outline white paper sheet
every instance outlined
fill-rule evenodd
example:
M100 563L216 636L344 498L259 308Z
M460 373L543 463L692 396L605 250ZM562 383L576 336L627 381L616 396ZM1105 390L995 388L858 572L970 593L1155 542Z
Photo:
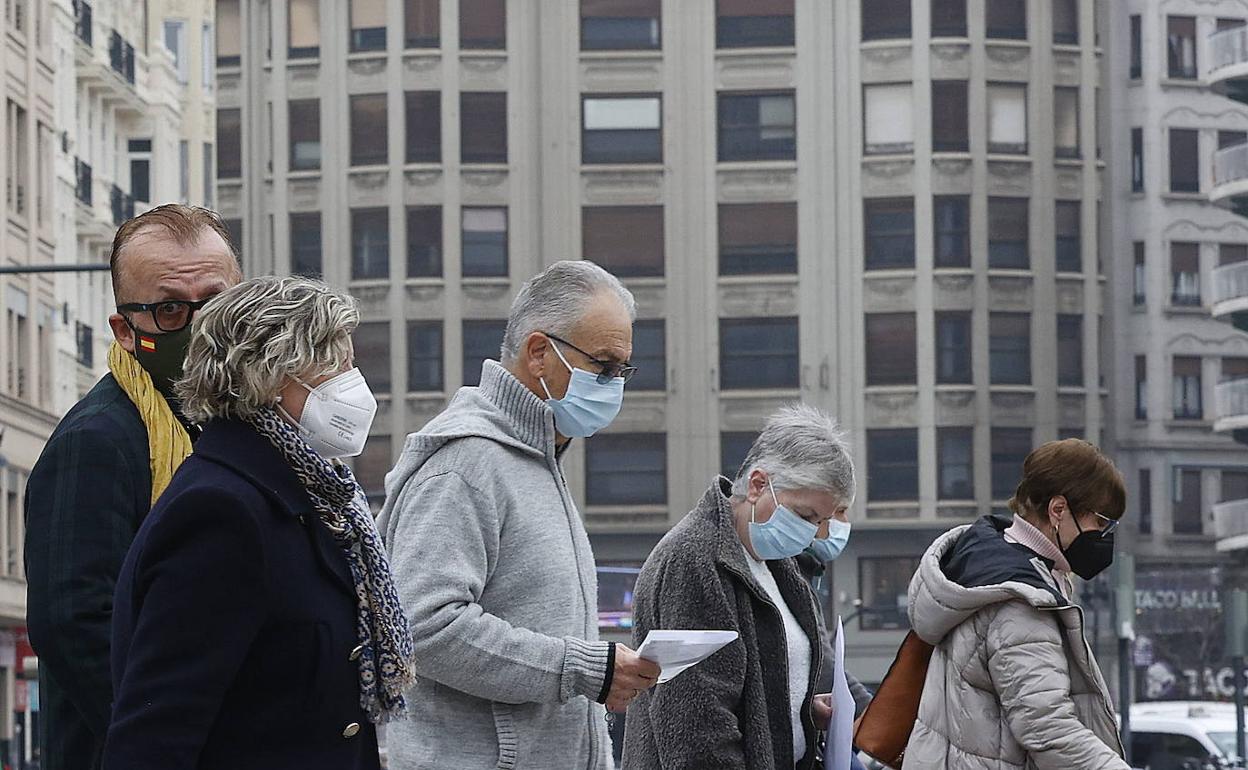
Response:
M845 676L844 659L844 634L842 620L838 617L837 633L834 647L833 712L826 739L824 763L825 770L849 770L852 753L853 727L855 705Z
M704 630L651 630L636 653L642 658L658 663L662 670L657 682L661 684L670 680L683 671L704 660L726 645L738 639L738 633L734 631Z

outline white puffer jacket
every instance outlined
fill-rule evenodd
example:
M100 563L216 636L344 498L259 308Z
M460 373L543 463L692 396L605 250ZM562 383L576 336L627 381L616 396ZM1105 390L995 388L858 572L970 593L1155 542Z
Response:
M909 616L916 634L934 646L916 722L904 756L904 770L1127 770L1107 686L1084 638L1082 609L1063 598L1044 560L1022 546L1005 542L1002 532L1010 523L1009 518L990 516L953 529L938 538L926 552L909 587Z

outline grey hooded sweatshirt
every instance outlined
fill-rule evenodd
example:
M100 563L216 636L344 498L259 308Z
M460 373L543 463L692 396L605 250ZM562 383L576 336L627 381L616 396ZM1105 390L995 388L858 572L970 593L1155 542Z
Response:
M387 746L391 770L518 768L562 770L598 770L611 767L604 708L594 701L606 698L609 644L598 641L596 572L590 544L561 472L551 409L498 363L486 361L479 388L461 388L443 413L408 438L396 467L386 478L387 499L378 520L401 599L411 621L418 683L407 695L410 718L387 726Z

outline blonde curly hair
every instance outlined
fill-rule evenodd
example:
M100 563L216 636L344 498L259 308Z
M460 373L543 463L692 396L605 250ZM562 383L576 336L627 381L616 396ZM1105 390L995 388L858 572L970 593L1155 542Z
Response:
M360 319L357 303L351 296L336 291L320 281L297 277L264 276L244 281L212 299L194 318L183 374L174 387L184 416L196 422L227 418L246 419L275 404L279 393L294 376L306 381L339 371L351 362L352 353L350 338Z

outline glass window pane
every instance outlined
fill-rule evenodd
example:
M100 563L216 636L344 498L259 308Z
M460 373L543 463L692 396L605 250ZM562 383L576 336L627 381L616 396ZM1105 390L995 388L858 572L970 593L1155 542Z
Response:
M637 320L633 326L633 350L630 362L638 368L638 373L628 382L626 391L666 391L666 375L665 322L661 320Z
M443 342L443 327L441 321L409 321L407 326L408 362L408 391L413 392L441 392L444 387Z
M1057 319L1057 374L1058 384L1062 386L1083 386L1083 316L1058 314Z
M1219 246L1219 265L1222 266L1248 261L1248 244L1228 243L1221 243Z
M506 163L508 159L507 96L506 92L466 92L460 94L461 102L460 120L461 130L461 163Z
M290 139L290 167L291 171L304 170L315 170L321 167L320 113L319 99L291 100L288 106L288 116Z
M1028 150L1027 127L1026 86L1021 85L989 84L987 88L988 138L989 153L1026 154Z
M866 269L904 269L913 268L915 259L914 208L913 199L869 199L864 201Z
M1172 287L1171 304L1178 306L1198 306L1202 305L1199 255L1200 243L1183 242L1171 242L1171 271Z
M761 94L744 94L721 92L718 98L718 157L720 161L795 160L796 148L795 106L792 92Z
M968 196L939 196L934 199L934 228L935 267L970 267L970 204Z
M937 428L938 474L938 497L942 500L972 500L976 497L974 491L973 428L959 428Z
M907 611L908 601L907 597L909 584L919 564L918 557L864 557L858 559L860 592L863 603L859 616L860 630L903 630L909 627Z
M911 0L861 0L862 41L885 39L902 39L911 37Z
M355 362L373 392L381 395L391 391L389 322L361 322L352 335Z
M617 505L665 505L667 501L666 435L643 433L605 433L586 440L586 503L592 506Z
M917 380L915 315L911 313L868 313L865 317L866 341L865 353L866 361L866 381L868 385L900 385L915 384Z
M1081 203L1077 201L1058 201L1055 206L1056 264L1058 272L1080 272L1082 268L1081 247Z
M462 49L499 50L506 48L506 0L460 0L460 44Z
M442 210L440 206L420 206L407 208L407 274L408 278L433 277L440 277L442 273L443 240L442 235Z
M662 206L606 206L582 208L583 258L594 262L620 277L661 276L664 272L664 212Z
M1202 475L1200 469L1176 469L1175 494L1173 513L1173 533L1178 534L1201 534L1203 530L1202 489Z
M932 124L933 152L964 152L968 150L968 85L966 81L954 80L932 82Z
M288 13L289 35L289 58L316 58L319 54L320 28L320 0L289 0Z
M352 166L384 164L388 162L387 149L387 98L385 94L372 94L350 96L350 149Z
M462 327L463 340L462 377L464 386L475 386L479 384L482 364L486 359L498 361L507 321L483 320L464 320Z
M581 50L637 50L656 49L660 47L661 12L661 0L581 0Z
M936 314L936 330L937 382L941 384L968 384L972 382L971 314L967 312L941 312Z
M407 92L405 95L406 163L441 163L441 93L436 91L423 91L421 92Z
M748 204L719 204L718 212L720 275L767 274L789 274L797 272L797 205L793 203L752 203Z
M349 15L351 29L350 51L369 51L386 50L386 27L385 0L350 0Z
M794 45L794 0L718 0L716 4L716 43L718 48L763 47L789 47Z
M1030 315L1022 313L990 313L989 322L990 384L1005 384L1028 385L1031 380Z
M1022 475L1024 461L1031 451L1032 433L1031 428L992 428L991 433L991 480L993 500L1006 500L1013 496Z
M241 112L239 108L217 110L217 178L241 178Z
M1055 153L1057 157L1070 158L1078 158L1080 153L1079 132L1079 93L1077 88L1058 87L1054 89L1054 131Z
M1197 130L1171 128L1169 132L1170 152L1170 192L1198 193L1200 189L1199 134Z
M868 480L873 482L870 489L869 502L892 501L917 501L919 496L918 443L918 433L916 429L867 430L867 452Z
M1025 40L1027 36L1026 13L1026 0L985 0L986 6L986 33L988 38Z
M661 100L658 96L641 97L586 97L583 104L582 163L656 163L662 160Z
M1187 419L1198 420L1203 419L1203 401L1202 360L1198 357L1185 357L1175 356L1172 361L1173 391L1173 415L1175 419Z
M720 432L720 460L721 474L726 478L734 480L740 475L742 466L759 434L755 431Z
M966 0L931 0L931 37L966 37L967 33L966 12Z
M371 279L381 279L389 277L389 245L388 212L383 208L352 210L352 271L351 276L352 280Z
M989 237L989 267L1008 269L1027 269L1029 265L1029 201L1024 198L988 198Z
M508 225L506 208L466 208L462 212L462 273L464 277L505 277L508 273Z
M217 67L239 66L240 62L242 33L240 7L240 0L217 0L216 7L216 14L217 34L215 40ZM207 57L207 50L202 54Z
M1079 40L1078 9L1078 0L1052 0L1054 44L1076 45Z
M438 48L440 43L440 0L404 0L405 48Z
M1176 79L1194 79L1198 78L1196 55L1196 21L1195 17L1177 16L1167 16L1167 51L1168 77Z
M866 154L907 153L913 151L914 135L912 119L913 89L910 83L871 85L864 87L865 137L865 149Z
M798 322L796 318L720 319L720 389L793 389L799 387L799 367Z
M291 274L320 279L322 275L322 248L321 217L319 211L309 213L291 213L290 218Z
M360 455L352 460L353 474L363 490L370 504L374 507L380 506L385 497L384 482L385 476L393 466L391 455L391 437L375 435L369 436Z

